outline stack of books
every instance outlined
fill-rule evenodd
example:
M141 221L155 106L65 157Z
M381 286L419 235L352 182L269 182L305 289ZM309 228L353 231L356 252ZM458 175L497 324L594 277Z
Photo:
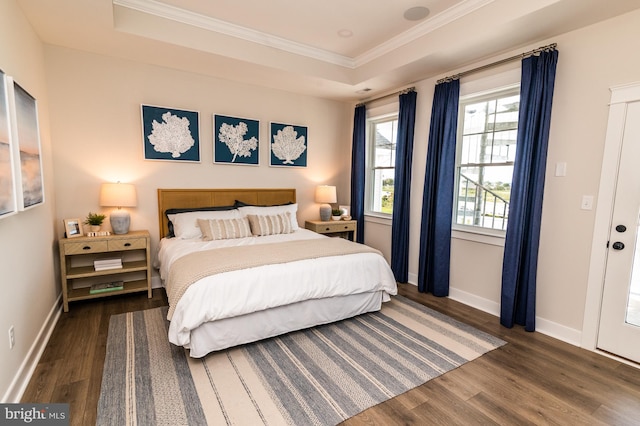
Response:
M121 258L110 258L106 259L98 259L94 260L94 267L95 271L100 271L112 269L121 269L123 266Z
M124 289L124 285L123 281L117 281L113 282L96 284L91 285L89 292L91 294L101 293L105 292L122 290Z

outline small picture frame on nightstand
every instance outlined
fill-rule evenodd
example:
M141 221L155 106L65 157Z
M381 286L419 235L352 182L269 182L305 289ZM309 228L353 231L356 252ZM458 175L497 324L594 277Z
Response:
M70 219L63 219L64 225L66 238L73 238L83 236L83 230L82 225L80 219L76 218Z

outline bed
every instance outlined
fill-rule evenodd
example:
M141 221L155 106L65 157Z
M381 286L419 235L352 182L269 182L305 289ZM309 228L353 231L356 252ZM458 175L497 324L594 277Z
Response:
M397 293L396 282L387 262L379 252L364 245L337 238L332 238L298 227L295 189L158 189L158 209L161 238L158 253L158 265L161 278L169 299L169 339L172 343L189 349L190 356L198 358L212 352L293 331L340 320L380 309L381 304Z

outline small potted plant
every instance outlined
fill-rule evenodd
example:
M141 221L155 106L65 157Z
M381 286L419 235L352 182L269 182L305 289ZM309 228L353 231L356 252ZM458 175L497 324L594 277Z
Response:
M89 212L84 222L86 224L91 226L91 231L94 232L98 232L103 222L107 215Z
M339 220L341 219L342 211L339 209L332 209L332 219L335 220Z

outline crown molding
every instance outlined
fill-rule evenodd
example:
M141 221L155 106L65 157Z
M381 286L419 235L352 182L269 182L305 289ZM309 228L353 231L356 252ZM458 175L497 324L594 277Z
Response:
M300 43L238 25L152 0L113 0L114 5L130 9L204 29L210 31L230 36L269 47L276 48L291 53L315 59L348 68L354 68L354 60L348 57Z
M461 18L491 3L496 0L464 0L454 6L426 20L406 31L386 41L364 53L357 56L354 60L354 67L358 67L366 64L386 54L436 30Z
M495 0L465 0L446 10L354 58L346 56L248 28L153 0L112 0L113 5L130 9L222 34L265 46L279 49L294 54L307 57L328 63L351 69L357 68L448 24L494 1Z

